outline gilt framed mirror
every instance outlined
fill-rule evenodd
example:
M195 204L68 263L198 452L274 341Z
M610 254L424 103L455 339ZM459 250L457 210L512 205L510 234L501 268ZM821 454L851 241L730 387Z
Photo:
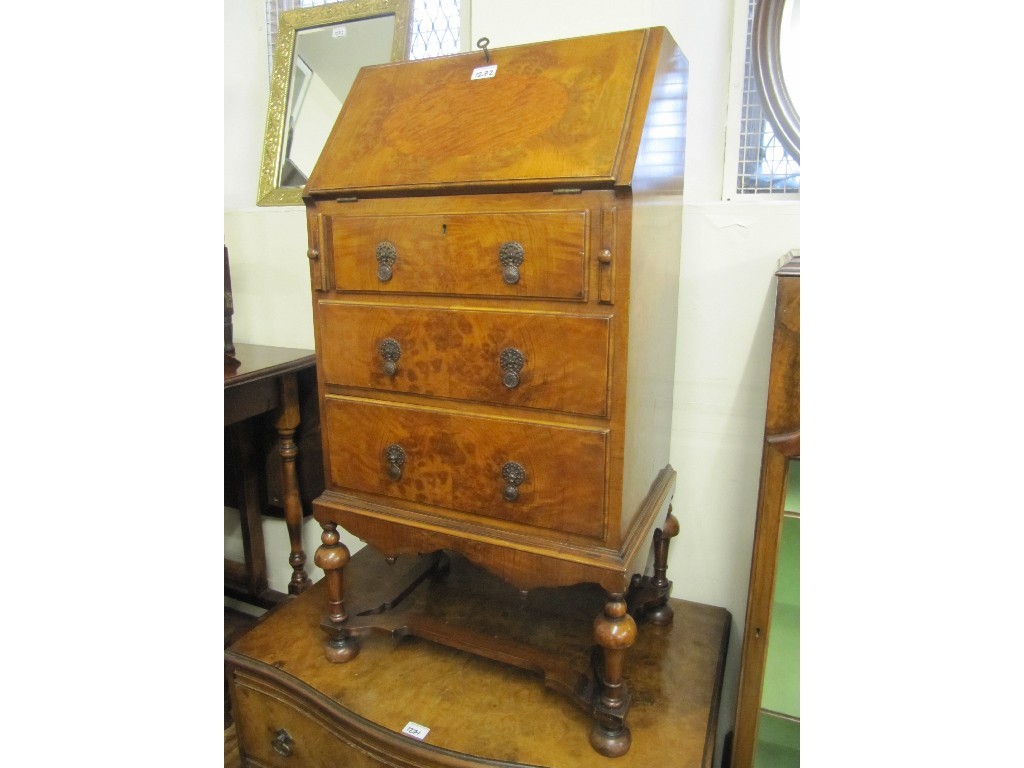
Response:
M278 34L274 55L261 167L258 185L257 206L301 205L303 186L324 145L357 72L364 66L402 60L407 57L410 32L410 0L345 0L314 7L282 12L279 17Z
M800 163L799 77L799 46L800 0L757 0L753 21L752 40L752 55L755 77L763 108L779 140L796 162Z

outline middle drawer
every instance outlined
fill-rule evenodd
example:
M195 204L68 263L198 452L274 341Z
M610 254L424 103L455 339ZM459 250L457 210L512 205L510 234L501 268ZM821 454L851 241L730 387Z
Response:
M595 316L573 316L539 313L365 305L324 302L320 308L322 363L325 383L330 384L560 411L584 415L608 416L610 318Z

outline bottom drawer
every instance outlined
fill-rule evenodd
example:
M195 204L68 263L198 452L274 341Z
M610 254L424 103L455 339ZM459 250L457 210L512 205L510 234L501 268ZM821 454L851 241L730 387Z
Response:
M323 414L330 450L328 473L329 487L350 489L442 507L486 518L530 526L551 536L563 532L601 539L605 531L607 433L606 429L546 424L328 396ZM522 470L518 477L512 473L512 465Z
M278 766L282 768L336 768L341 765L356 768L377 768L388 763L378 761L346 742L290 698L270 688L264 683L244 677L239 678L236 672L232 704L243 767Z

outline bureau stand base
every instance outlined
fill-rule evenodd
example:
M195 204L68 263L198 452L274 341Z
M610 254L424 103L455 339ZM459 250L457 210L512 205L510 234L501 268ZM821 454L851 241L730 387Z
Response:
M569 699L593 720L588 740L596 751L611 758L628 752L632 738L626 720L632 698L623 676L623 660L638 633L625 595L608 593L594 584L520 591L454 553L442 551L417 557L403 556L388 560L374 550L360 555L373 563L372 574L352 590L353 600L341 622L332 619L330 610L320 623L328 637L325 654L329 661L348 662L357 657L360 643L373 634L397 638L417 638L506 664L540 676L547 688ZM641 599L636 608L649 616L663 599L660 588L640 580L643 591L634 590ZM572 590L573 620L566 622L564 593Z

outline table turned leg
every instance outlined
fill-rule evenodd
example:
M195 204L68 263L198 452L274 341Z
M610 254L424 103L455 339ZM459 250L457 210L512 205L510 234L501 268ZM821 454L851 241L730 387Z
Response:
M610 757L620 756L628 752L631 742L631 733L624 720L629 706L630 696L622 674L626 651L637 639L637 628L633 619L628 613L624 593L609 593L603 612L594 620L594 634L596 643L603 649L603 664L598 670L600 692L594 703L594 721L590 734L590 742L594 749L601 754Z
M295 435L300 422L300 413L297 376L290 374L281 378L281 403L275 426L279 436L279 452L282 459L282 490L286 525L289 537L291 550L289 561L293 571L288 587L289 594L300 594L312 584L304 569L306 558L301 537L303 516L295 463L298 452Z
M322 543L315 553L314 563L323 570L328 596L328 613L326 623L331 626L332 637L328 639L325 648L325 657L330 661L340 663L353 659L360 652L357 638L349 635L345 627L348 617L344 605L343 571L350 558L350 552L341 540L335 523L323 523Z

